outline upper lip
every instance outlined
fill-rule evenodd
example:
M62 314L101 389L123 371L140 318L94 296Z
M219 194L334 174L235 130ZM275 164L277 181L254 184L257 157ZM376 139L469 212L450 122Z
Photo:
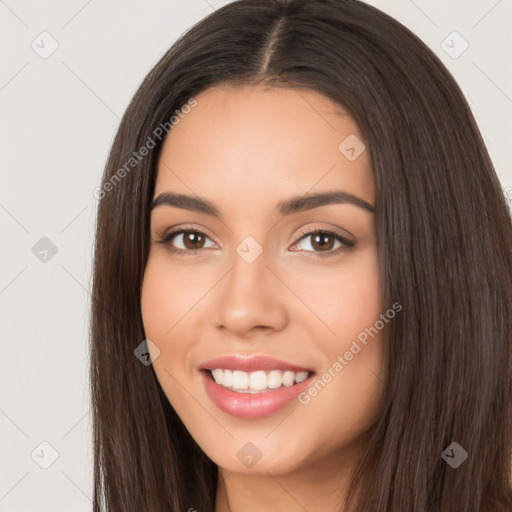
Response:
M302 371L312 372L313 370L267 356L258 356L246 357L238 355L228 355L203 362L198 368L203 370L222 369L239 370L249 372L259 370L287 370L297 372L304 372Z

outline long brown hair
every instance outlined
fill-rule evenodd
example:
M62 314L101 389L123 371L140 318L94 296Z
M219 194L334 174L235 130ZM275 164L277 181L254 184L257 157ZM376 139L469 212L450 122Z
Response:
M239 0L223 6L188 30L167 52L144 79L123 116L105 168L97 213L92 301L90 368L94 448L94 511L214 511L218 468L195 443L163 392L152 369L134 357L134 350L145 338L140 309L140 291L149 249L149 205L153 195L158 157L164 138L158 130L190 100L212 85L249 86L259 84L314 89L346 108L358 125L371 159L376 187L376 225L384 310L397 300L404 308L389 326L381 415L373 428L367 449L353 475L348 496L364 512L443 512L512 510L512 223L501 186L469 106L452 76L428 47L408 29L381 11L357 0ZM467 459L454 470L441 455L454 441L468 453ZM134 156L151 138L153 144L146 157Z

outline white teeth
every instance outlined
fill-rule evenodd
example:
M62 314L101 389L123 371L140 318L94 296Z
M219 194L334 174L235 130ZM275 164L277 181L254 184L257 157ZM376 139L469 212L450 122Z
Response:
M282 381L282 377L283 375L281 371L277 370L271 370L267 378L267 387L273 389L281 387Z
M247 387L254 390L261 390L266 389L267 385L267 377L264 371L257 371L249 374L249 384Z
M221 369L213 369L215 370L211 370L213 378L217 382L223 378L223 370Z
M233 384L233 372L230 370L223 370L225 371L220 370L221 374L221 377L226 384L226 386L231 387Z
M308 378L309 372L300 372L273 370L269 372L261 370L255 371L250 373L238 370L220 369L214 369L210 371L216 383L237 392L255 393L265 390L278 388L282 386L288 387L298 383L302 382Z
M237 370L233 371L233 385L232 383L233 390L238 390L247 389L249 384L249 376L250 375L245 372Z
M295 378L295 373L291 371L285 371L283 377L283 381L282 379L283 385L284 385L288 387L294 384Z
M302 382L308 378L308 376L309 372L298 372L296 375L295 379L296 383L298 383Z

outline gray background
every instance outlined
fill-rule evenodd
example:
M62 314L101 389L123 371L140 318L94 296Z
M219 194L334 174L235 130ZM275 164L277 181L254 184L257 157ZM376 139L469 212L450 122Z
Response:
M87 339L94 218L97 201L91 192L98 186L106 156L122 113L143 77L183 31L224 3L204 0L153 0L148 2L81 0L47 2L0 0L0 35L4 49L0 78L2 180L0 211L2 238L2 263L0 267L0 306L2 314L2 352L0 374L0 512L91 510L92 482L92 450L88 400ZM510 0L436 1L398 0L368 2L386 11L418 34L448 66L469 100L505 190L512 185L510 150L512 123L511 37L510 26L512 7ZM466 40L469 46L460 56ZM49 56L53 44L59 47Z

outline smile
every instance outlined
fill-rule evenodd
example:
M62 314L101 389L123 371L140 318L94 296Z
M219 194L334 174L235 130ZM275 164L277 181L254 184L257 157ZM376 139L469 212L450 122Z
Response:
M302 382L307 379L311 372L299 372L275 370L268 371L260 370L248 373L244 371L225 369L214 369L210 371L216 383L230 390L243 393L256 393L279 388L283 386L288 387Z
M271 415L283 408L291 402L310 385L316 373L312 370L302 366L268 356L256 355L249 357L238 355L228 355L203 362L199 367L200 372L206 392L214 404L224 412L232 416L248 419L256 419Z

